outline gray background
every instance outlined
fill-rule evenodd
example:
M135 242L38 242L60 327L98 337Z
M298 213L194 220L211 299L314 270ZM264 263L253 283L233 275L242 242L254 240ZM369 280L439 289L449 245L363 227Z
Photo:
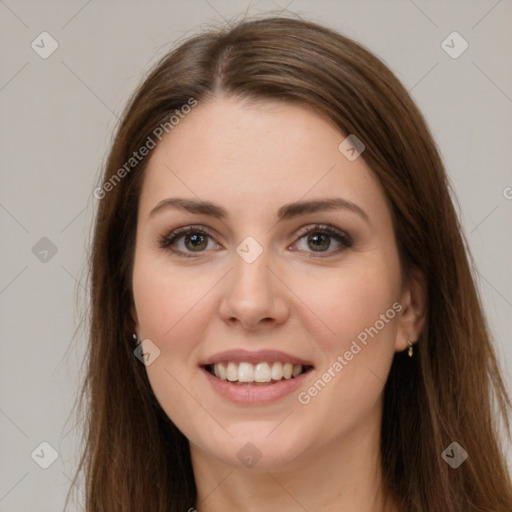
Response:
M145 72L176 41L210 23L218 24L237 16L284 9L335 28L361 42L383 59L404 83L424 113L438 143L459 201L460 215L478 270L476 274L509 390L512 386L510 333L512 325L512 212L511 138L512 132L512 2L508 0L432 2L422 1L257 1L199 0L166 2L32 1L0 0L0 150L1 172L0 205L1 242L0 293L2 352L0 374L0 512L60 511L77 461L80 429L71 413L81 374L80 365L84 355L85 330L78 325L87 310L87 253L91 235L91 223L97 202L92 196L120 111ZM450 57L440 45L451 32L458 31L470 46L457 60ZM31 48L32 41L42 46L40 34L46 30L58 43L58 49L45 60ZM56 461L46 470L36 463L50 462L50 449L38 446L45 440L59 453ZM45 52L51 46L45 38Z

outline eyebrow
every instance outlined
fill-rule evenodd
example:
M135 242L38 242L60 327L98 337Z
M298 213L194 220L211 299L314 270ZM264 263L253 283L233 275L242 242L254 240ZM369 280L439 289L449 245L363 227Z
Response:
M340 198L328 198L320 200L302 201L287 204L279 208L277 214L278 220L288 220L298 216L307 214L341 209L348 210L357 214L368 223L370 223L369 217L363 209L353 202ZM224 220L229 217L228 212L221 206L208 201L180 198L168 198L161 201L153 208L149 214L150 218L159 212L169 209L183 210L195 214L201 214Z

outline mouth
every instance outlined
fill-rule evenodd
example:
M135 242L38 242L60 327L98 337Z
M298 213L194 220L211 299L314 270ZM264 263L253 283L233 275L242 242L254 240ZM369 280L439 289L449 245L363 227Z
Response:
M255 364L247 361L242 361L238 362L226 360L210 364L201 365L202 368L218 380L239 386L269 386L274 385L280 382L294 380L314 369L312 365L304 364L296 364L286 361L261 361Z
M271 349L263 349L256 351L252 351L241 349L233 349L212 355L200 363L199 367L206 380L207 386L223 399L240 406L262 406L274 403L293 395L299 387L304 386L314 368L312 362L289 353Z

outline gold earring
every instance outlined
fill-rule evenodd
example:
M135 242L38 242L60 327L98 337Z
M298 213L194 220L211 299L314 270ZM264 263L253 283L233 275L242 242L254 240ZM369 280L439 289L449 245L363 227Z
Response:
M408 356L411 357L413 356L413 347L414 343L412 341L408 341L408 347L409 345L408 352Z

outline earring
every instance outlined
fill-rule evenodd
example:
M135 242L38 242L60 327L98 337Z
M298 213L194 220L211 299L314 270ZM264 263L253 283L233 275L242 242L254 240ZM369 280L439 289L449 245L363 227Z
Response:
M410 341L408 341L408 347L409 345L408 351L408 355L409 357L413 357L413 353L414 347L413 349L414 342Z
M140 342L140 340L139 340L137 335L134 332L132 336L136 344L139 344Z

